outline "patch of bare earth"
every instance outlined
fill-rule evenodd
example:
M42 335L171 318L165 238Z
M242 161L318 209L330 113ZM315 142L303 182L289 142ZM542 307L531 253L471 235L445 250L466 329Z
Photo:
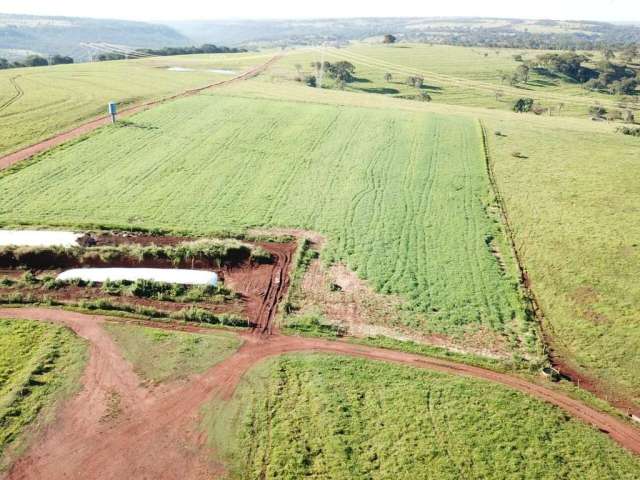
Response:
M403 302L399 296L377 293L344 264L335 264L326 269L319 260L313 260L303 278L300 291L296 292L301 298L301 314L319 312L332 324L339 326L345 333L356 337L385 336L393 339L443 347L461 353L472 353L495 358L509 358L510 352L508 344L500 335L487 329L479 328L462 336L454 338L441 334L422 334L411 330L401 324L399 320L402 314L401 310Z

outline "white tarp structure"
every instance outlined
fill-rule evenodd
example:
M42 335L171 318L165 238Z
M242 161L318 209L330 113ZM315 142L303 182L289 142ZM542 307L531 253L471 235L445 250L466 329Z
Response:
M58 275L57 280L65 281L74 279L78 279L89 282L122 281L150 280L158 282L188 285L217 285L218 277L215 272L202 270L147 268L81 268L68 270Z
M69 247L78 245L77 241L82 235L77 233L62 231L17 230L0 230L0 246L6 246L10 245L17 246L40 246L44 247L55 246L60 246Z

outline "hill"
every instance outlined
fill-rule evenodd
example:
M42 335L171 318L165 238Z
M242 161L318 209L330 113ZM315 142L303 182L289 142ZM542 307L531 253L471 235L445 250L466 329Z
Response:
M390 33L405 41L472 46L560 49L564 48L599 49L605 46L619 47L640 41L640 27L632 24L616 24L587 21L572 21L445 17L431 18L373 18L286 20L232 20L172 22L166 23L181 33L201 43L208 42L241 45L276 45L317 44L324 41L341 42L379 37Z
M19 59L30 53L37 53L42 55L59 54L72 56L77 60L88 60L93 53L82 47L80 43L93 42L108 42L129 47L144 48L174 46L183 46L191 44L188 38L168 26L129 21L64 17L52 17L5 14L0 14L0 56L12 59Z

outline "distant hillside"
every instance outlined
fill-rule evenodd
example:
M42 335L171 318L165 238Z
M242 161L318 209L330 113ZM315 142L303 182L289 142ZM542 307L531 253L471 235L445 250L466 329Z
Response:
M168 26L140 22L63 17L47 17L5 14L0 14L0 57L12 59L20 59L28 53L38 53L43 55L58 54L73 56L77 61L89 60L90 52L79 44L86 42L105 42L135 48L158 48L172 46L186 46L193 43L186 37Z
M361 40L389 33L397 36L399 40L419 42L496 47L579 49L598 49L607 46L617 48L640 42L640 28L632 24L616 24L588 21L526 20L514 19L442 17L436 18L417 18L369 18L250 21L246 20L169 22L171 27L200 43L212 42L233 45L254 46L300 44L316 44L322 41L339 42L353 40Z

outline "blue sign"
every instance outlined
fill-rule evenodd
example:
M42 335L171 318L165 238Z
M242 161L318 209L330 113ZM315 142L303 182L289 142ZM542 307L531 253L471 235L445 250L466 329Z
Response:
M108 105L108 113L111 115L115 115L117 112L117 104L114 102L110 102Z

